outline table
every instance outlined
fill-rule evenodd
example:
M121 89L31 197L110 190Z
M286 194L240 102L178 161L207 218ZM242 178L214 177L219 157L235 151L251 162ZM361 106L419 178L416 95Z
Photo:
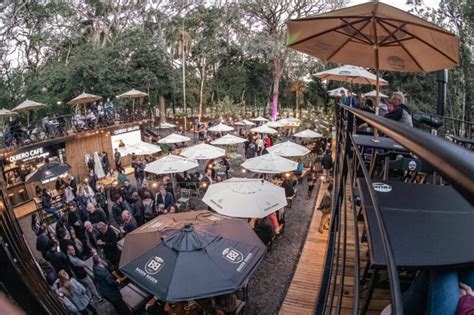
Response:
M450 186L413 184L389 181L379 181L373 183L387 234L390 241L396 266L415 270L437 268L445 266L457 266L474 265L474 251L471 243L474 238L474 208L457 192ZM363 304L361 314L366 314L378 277L378 273L380 269L386 268L385 256L374 210L365 180L359 178L357 182L360 190L361 203L364 210L364 219L367 232L369 248L370 267L375 269L371 277L366 297Z
M377 187L376 192L386 229L393 250L395 262L398 267L413 268L415 269L474 264L474 251L471 243L474 238L474 208L456 191L450 186L412 184L390 181L380 181L372 184ZM364 209L364 218L368 233L370 262L372 268L385 268L386 264L381 240L373 207L370 200L367 186L364 180L358 179L358 185L361 195L361 203Z
M361 135L355 134L357 135L353 135L353 137L355 144L361 146L365 147L369 147L377 149L383 149L387 150L389 149L394 150L407 151L404 147L398 144L393 140L391 138L385 137L378 137L378 142L373 141L373 136L367 135Z

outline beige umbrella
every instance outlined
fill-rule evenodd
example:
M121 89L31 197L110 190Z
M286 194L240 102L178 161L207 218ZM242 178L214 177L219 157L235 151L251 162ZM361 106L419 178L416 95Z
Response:
M97 101L98 100L102 99L102 97L100 96L90 94L86 93L83 93L69 101L68 104L73 105L77 105L84 104Z
M340 97L348 94L348 89L347 89L343 87L340 87L335 89L327 91L328 95L332 97Z
M351 85L355 83L358 84L363 84L376 85L377 80L376 76L365 69L361 67L347 65L314 74L320 78L328 80L333 80L347 82L351 83ZM387 85L388 82L380 78L380 85Z
M117 96L117 98L128 99L132 99L132 109L134 112L134 107L135 99L138 98L143 98L149 95L148 93L142 92L135 89L131 89L133 90L128 91Z
M27 115L27 123L29 126L29 111L39 109L44 107L47 106L41 103L30 100L27 99L12 109L12 111L17 112L22 112L26 111Z
M365 97L376 97L376 93L377 91L375 90L373 90L369 92L364 94ZM388 98L388 96L380 92L379 91L379 96L382 98Z
M17 115L17 113L4 108L3 108L1 109L0 110L0 116L7 117Z
M459 60L459 39L453 34L421 18L375 0L371 2L300 19L288 21L288 46L294 49L326 61L337 63L349 64L376 69L376 106L378 114L379 102L379 70L411 72L427 72L450 68L458 64Z

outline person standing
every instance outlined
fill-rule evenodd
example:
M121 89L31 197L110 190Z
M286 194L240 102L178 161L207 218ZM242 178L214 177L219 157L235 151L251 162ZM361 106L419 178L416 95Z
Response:
M126 210L130 212L131 212L131 208L127 201L123 199L122 195L118 194L115 197L115 201L112 206L112 214L114 219L119 227L123 223L121 219L122 212Z
M311 197L315 185L317 181L317 173L314 166L313 165L307 175L307 182L308 186L307 199L309 200Z
M264 146L264 142L261 136L259 135L256 141L257 155L258 156L262 155L262 153Z
M59 286L58 291L66 296L76 307L80 314L88 314L88 311L90 311L94 314L98 314L95 308L90 303L91 299L87 293L87 291L82 284L81 284L75 279L70 277L66 271L62 270L58 272L59 280Z
M97 228L100 232L97 238L96 244L101 247L106 258L115 269L118 269L119 262L120 260L121 252L117 245L117 236L115 232L106 224L102 222L97 223Z
M321 162L321 164L323 168L323 174L324 178L323 181L325 182L330 181L331 170L333 166L333 161L331 156L331 152L330 150L326 150L325 154L322 159Z
M103 151L101 155L101 160L104 171L107 176L111 171L110 164L107 152Z
M95 194L97 191L97 184L98 178L94 170L92 169L89 170L88 179L88 183L90 187L91 187Z
M159 193L156 194L155 199L155 203L156 205L163 204L166 210L168 210L170 206L174 204L174 200L173 195L166 191L166 190L165 186L161 185L160 188Z
M96 297L98 301L102 301L102 297L99 294L95 285L93 281L86 271L87 264L81 259L76 256L76 251L73 245L67 245L67 253L71 268L78 281L86 287L90 292L92 296Z
M136 219L131 215L129 211L125 210L126 211L123 211L121 215L123 224L123 231L127 234L131 232L137 228L138 227Z
M97 254L93 258L93 273L100 293L104 299L111 303L118 315L131 315L132 313L124 301L120 291L120 281L114 278L101 260Z
M120 172L125 172L125 170L122 166L121 161L121 155L117 148L115 148L114 153L114 159L115 165L117 172L122 173Z
M329 183L327 190L323 196L323 197L318 208L322 213L322 215L318 231L320 232L318 233L323 233L323 229L328 229L329 225L330 216L332 205L332 190L333 186L332 183Z
M139 227L145 223L144 212L144 207L143 202L138 192L134 192L132 195L133 202L131 206L132 208L132 213ZM122 221L123 219L123 212L122 214Z

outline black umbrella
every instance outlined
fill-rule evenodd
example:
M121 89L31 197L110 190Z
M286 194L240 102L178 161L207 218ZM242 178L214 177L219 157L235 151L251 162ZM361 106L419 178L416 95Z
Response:
M135 283L161 300L175 302L193 299L198 299L232 293L240 289L256 268L266 252L266 248L250 227L246 221L226 218L218 215L200 211L194 219L190 219L189 213L172 215L173 222L177 222L174 228L162 230L164 225L169 226L170 220L169 215L161 216L126 236L120 264L120 269Z
M67 164L63 163L50 163L48 162L40 167L32 173L26 176L26 182L47 182L53 180L58 177L68 172L71 167Z

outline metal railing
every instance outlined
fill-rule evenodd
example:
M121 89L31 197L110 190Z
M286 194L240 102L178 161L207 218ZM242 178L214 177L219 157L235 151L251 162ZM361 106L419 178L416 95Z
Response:
M436 129L436 135L444 137L448 135L452 135L461 136L468 138L472 138L474 133L474 122L466 121L449 117L442 116L426 113L421 112L412 114L414 118L418 116L422 119L417 125L418 128L426 130L432 133Z
M337 108L336 133L336 160L334 168L334 184L331 223L328 239L326 256L318 299L316 300L315 314L338 314L341 310L344 291L348 290L345 285L345 279L348 275L347 268L347 260L354 260L354 277L352 313L358 314L367 312L368 302L360 309L360 257L358 223L355 196L355 180L358 175L367 185L370 198L370 204L373 208L384 251L392 305L392 314L403 314L400 286L391 243L387 233L376 194L373 188L370 174L365 163L363 154L355 143L353 135L353 123L355 116L377 129L394 140L428 164L470 202L474 206L474 154L467 150L453 143L424 131L359 110L342 105ZM354 232L354 257L348 257L348 231L352 227ZM348 216L348 203L352 203L353 216ZM346 188L348 185L352 191L352 198L348 199Z

